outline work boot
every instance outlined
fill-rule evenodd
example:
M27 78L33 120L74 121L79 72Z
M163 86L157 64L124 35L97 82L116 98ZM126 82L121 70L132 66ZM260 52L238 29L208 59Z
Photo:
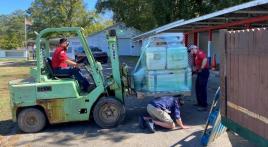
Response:
M143 116L139 116L139 126L141 129L145 129L146 128L146 124L144 119Z
M148 119L150 120L145 120L145 123L150 132L151 133L155 133L154 123L153 123L152 119Z

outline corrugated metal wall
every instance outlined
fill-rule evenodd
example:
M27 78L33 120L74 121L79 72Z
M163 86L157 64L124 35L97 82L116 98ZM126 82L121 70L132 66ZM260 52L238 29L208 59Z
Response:
M219 31L213 31L212 37L211 52L211 58L215 53L216 55L216 62L219 63L220 61L220 52L219 45L220 47L219 43L222 41L223 41L219 36ZM199 47L207 53L208 56L207 50L208 52L208 45L209 33L207 32L200 32L199 35Z

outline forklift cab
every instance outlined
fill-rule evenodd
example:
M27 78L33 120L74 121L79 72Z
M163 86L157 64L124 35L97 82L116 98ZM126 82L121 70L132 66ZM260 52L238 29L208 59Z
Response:
M96 85L94 81L92 76L91 71L88 70L89 68L84 67L88 65L88 61L87 63L86 58L85 56L79 63L81 66L79 68L80 71L85 78L89 84L88 91L84 92L81 91L81 86L82 85L78 84L77 78L76 80L75 77L68 74L58 74L54 72L52 65L52 59L50 58L45 58L44 63L45 61L45 69L44 69L48 77L54 80L61 79L73 79L75 82L77 86L76 85L77 91L78 91L80 95L85 94L91 91L95 88L96 88Z
M76 85L78 93L80 93L80 87L77 81L72 77L68 75L58 74L54 73L52 66L52 60L50 54L52 54L48 51L50 51L49 42L46 38L43 38L44 35L45 37L47 33L42 33L44 34L39 33L40 39L36 40L37 52L37 66L33 68L31 73L33 73L32 76L34 76L37 81L41 83L44 82L52 80L56 81L60 81L63 82L63 79L66 80L72 81L73 80L75 85ZM104 82L99 80L103 80L102 73L102 71L98 69L102 69L101 64L98 64L94 59L89 49L87 49L89 55L84 58L82 65L83 63L82 69L81 69L90 83L90 89L94 89L96 86L96 82L94 81L101 81L97 83L102 83ZM74 30L70 30L70 32L72 32L76 33L76 34L80 40L80 41L84 48L88 48L86 44L84 36L82 35L81 31ZM44 43L44 48L39 48L41 47L41 43ZM58 31L61 32L65 32L63 31ZM98 74L94 74L94 72L96 73ZM92 76L95 75L95 77Z

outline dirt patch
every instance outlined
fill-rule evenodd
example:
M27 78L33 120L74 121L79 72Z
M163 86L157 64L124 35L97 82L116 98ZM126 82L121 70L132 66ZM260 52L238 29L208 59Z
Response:
M17 142L19 139L19 135L13 135L15 136L1 137L0 135L0 141L1 147L3 146L4 147L16 146Z

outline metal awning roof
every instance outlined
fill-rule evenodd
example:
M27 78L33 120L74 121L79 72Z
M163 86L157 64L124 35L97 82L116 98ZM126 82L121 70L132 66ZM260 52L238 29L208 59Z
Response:
M161 32L197 32L208 31L208 29L214 30L219 29L225 28L232 29L244 29L245 25L249 24L253 27L268 27L268 22L265 20L268 20L268 0L256 0L249 2L245 3L235 6L231 7L212 13L191 19L187 20L179 20L157 28L142 34L134 37L133 40L136 41Z

